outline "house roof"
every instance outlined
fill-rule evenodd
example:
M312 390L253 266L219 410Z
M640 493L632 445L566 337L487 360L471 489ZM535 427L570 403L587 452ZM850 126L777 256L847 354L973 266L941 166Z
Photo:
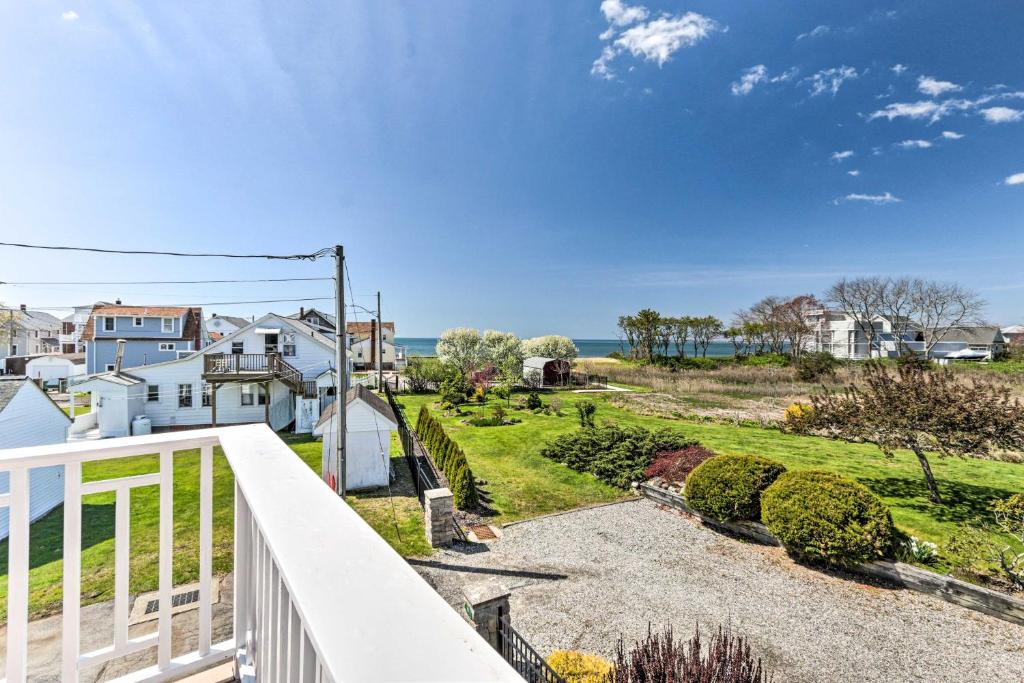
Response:
M15 311L15 323L18 327L29 330L54 330L59 329L61 325L61 321L47 312L27 310L29 311Z
M238 328L246 327L252 322L242 317L213 314L207 322L215 318L223 320L233 325Z
M64 354L43 354L32 356L28 362L39 359L58 359L70 361L74 365L83 365L85 362L85 353L66 353Z
M346 405L358 399L368 404L371 408L394 424L397 424L397 419L389 403L363 385L356 385L347 391L346 400ZM337 401L336 401L323 411L315 427L319 427L329 421L334 414Z
M943 342L957 342L976 345L983 345L1000 344L1006 341L998 327L994 326L970 326L966 327L951 328L942 339Z
M72 386L77 387L94 380L106 381L115 384L125 386L132 386L147 381L142 378L124 372L116 373L112 371L108 371L87 376L78 381L72 383Z
M64 409L57 405L50 395L38 386L35 382L24 377L15 377L0 377L0 411L2 411L27 384L31 385L34 389L41 392L61 415L71 423L73 420Z
M374 325L372 329L376 329L375 323L367 322L346 322L346 331L350 334L369 334L371 331L371 324ZM381 323L381 328L389 329L394 333L395 323L385 321Z
M524 367L541 368L547 363L556 360L555 358L539 357L528 357L523 360Z
M1003 334L1024 334L1024 325L1012 325L1001 330Z
M198 346L200 341L202 322L202 309L198 307L140 306L131 306L104 304L95 304L87 320L80 339L84 341L95 339L95 319L96 315L121 316L143 316L176 317L185 316L185 321L180 337L160 337L160 339L193 339Z
M303 309L286 317L290 319L302 319L312 313L317 315L327 321L333 326L336 326L336 317L332 314L325 312L315 308L311 308L307 309Z

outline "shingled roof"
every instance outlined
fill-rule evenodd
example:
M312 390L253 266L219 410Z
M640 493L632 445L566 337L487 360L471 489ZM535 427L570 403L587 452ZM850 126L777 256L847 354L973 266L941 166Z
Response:
M195 342L195 349L201 344L202 317L202 309L197 307L145 306L129 306L114 304L97 304L93 308L85 325L81 337L82 342L95 339L95 319L97 315L112 316L131 316L176 317L186 316L181 335L177 337L160 336L159 339L170 339L191 340ZM130 337L135 340L140 337Z
M347 391L346 400L346 405L357 399L363 400L366 403L373 409L393 423L397 424L397 419L389 403L363 385L356 385ZM318 428L331 419L334 414L337 401L335 401L322 413L316 425Z

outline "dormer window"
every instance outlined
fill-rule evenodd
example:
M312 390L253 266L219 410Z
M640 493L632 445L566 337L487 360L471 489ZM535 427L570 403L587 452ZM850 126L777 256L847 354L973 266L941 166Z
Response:
M174 319L170 317L162 318L162 325L161 329L162 333L173 333L174 329Z
M134 317L133 318L133 327L143 327L143 318L138 316Z

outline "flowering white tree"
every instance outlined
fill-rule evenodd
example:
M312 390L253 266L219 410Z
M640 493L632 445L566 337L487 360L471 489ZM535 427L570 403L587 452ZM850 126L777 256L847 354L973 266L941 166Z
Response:
M478 368L483 358L483 342L478 330L471 328L453 328L444 331L438 340L436 347L439 359L443 364L458 368L464 375Z
M517 367L521 370L523 358L522 342L514 333L491 330L486 330L482 338L482 356L484 361L493 365L500 370L509 367Z
M577 358L578 350L570 338L558 335L548 335L525 340L521 343L524 357L540 357L570 360Z

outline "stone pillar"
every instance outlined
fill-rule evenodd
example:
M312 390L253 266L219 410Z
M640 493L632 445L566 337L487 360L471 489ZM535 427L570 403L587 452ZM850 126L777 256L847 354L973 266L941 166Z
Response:
M452 528L453 494L448 488L442 488L424 491L424 521L426 537L432 547L447 545L453 542L455 535Z
M490 580L468 585L464 588L464 608L466 616L473 622L478 633L493 647L500 652L502 650L498 625L500 619L509 619L509 591L505 585L495 580Z

